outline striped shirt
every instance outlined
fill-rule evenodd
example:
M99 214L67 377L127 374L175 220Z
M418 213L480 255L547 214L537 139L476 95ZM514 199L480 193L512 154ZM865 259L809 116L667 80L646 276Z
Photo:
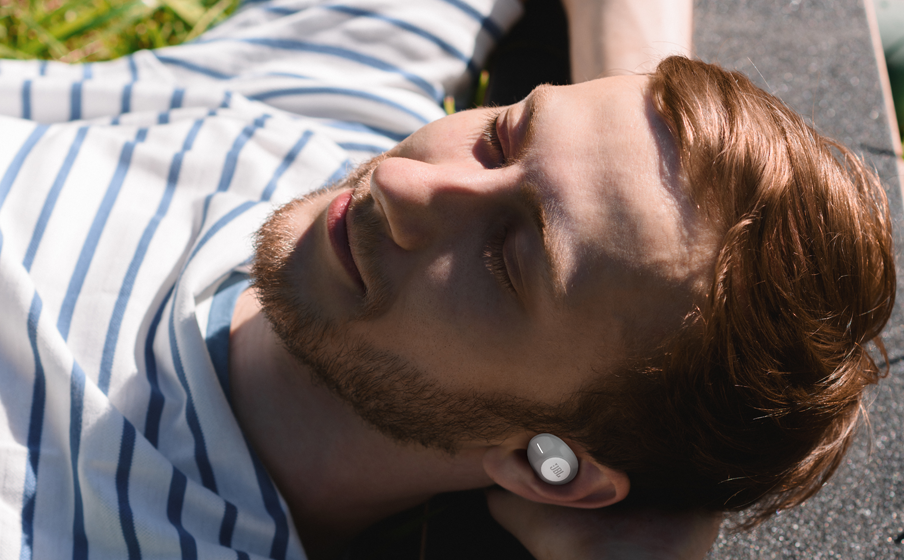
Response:
M229 406L228 337L234 301L246 286L252 234L276 205L342 177L355 162L382 152L424 124L442 116L441 101L447 95L465 96L490 48L521 13L518 0L359 0L316 2L311 0L250 1L232 18L191 44L138 53L113 62L73 65L34 61L0 61L0 405L0 559L111 558L304 558L304 552L283 499L244 438Z

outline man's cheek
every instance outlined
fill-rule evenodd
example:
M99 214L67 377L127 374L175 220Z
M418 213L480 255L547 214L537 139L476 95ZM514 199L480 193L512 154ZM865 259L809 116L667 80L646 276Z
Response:
M467 386L491 373L501 374L503 368L518 369L517 362L530 351L530 330L521 317L511 313L501 312L498 303L501 298L475 286L467 287L442 282L436 284L427 281L416 289L406 291L389 312L372 323L355 324L352 331L372 343L377 348L402 356L425 371L441 373L444 378L457 377Z

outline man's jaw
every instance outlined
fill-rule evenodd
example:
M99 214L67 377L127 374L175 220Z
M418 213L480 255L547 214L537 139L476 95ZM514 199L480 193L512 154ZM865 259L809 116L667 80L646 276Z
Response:
M297 271L308 266L316 268L318 263L299 262L299 211L308 201L300 198L278 209L258 233L256 258L252 273L257 297L272 330L290 356L294 357L314 379L354 410L356 415L387 437L403 444L414 444L455 455L469 442L483 442L506 437L526 419L535 419L539 407L532 403L528 406L506 395L484 395L477 392L447 390L435 380L440 376L428 373L401 353L375 345L373 332L383 326L357 323L384 313L407 283L392 283L385 275L386 265L383 258L387 250L394 250L383 215L369 191L369 172L361 175L361 181L351 180L310 196L317 201L314 222L319 224L315 242L306 253L308 258L322 256L324 251L333 251L323 223L325 209L342 193L354 189L347 215L349 246L366 288L362 301L353 303L351 308L339 305L339 316L333 312L337 307L300 287ZM344 270L338 264L313 271L315 287L332 282Z

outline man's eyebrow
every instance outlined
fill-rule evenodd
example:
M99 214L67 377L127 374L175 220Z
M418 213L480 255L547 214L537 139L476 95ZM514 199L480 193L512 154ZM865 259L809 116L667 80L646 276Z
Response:
M549 235L550 218L558 213L550 197L543 197L540 186L542 174L528 165L528 170L520 190L521 197L527 206L540 233L544 256L544 275L554 295L558 298L565 294L565 283L561 274L563 261ZM525 100L526 129L511 164L523 163L533 151L538 115L542 114L546 105L549 86L536 87Z

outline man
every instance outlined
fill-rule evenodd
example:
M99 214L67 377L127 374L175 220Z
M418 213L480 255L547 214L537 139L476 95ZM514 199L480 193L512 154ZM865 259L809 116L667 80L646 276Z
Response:
M672 58L653 76L618 77L560 88L540 87L518 105L465 112L416 128L435 117L442 90L461 82L519 7L503 1L476 10L455 1L412 6L251 6L198 44L82 69L4 64L10 111L44 121L100 119L46 127L10 118L0 192L5 321L3 334L4 476L4 549L25 556L193 557L219 555L301 557L334 557L363 527L439 492L498 484L514 494L491 494L493 513L541 558L611 542L597 533L588 541L567 510L543 510L531 520L515 496L539 503L593 510L623 501L722 510L760 504L786 506L804 498L838 462L855 420L860 393L877 371L862 349L888 317L894 285L884 198L854 161L850 175L836 165L822 142L771 98L714 69ZM576 480L558 488L539 482L522 456L531 435L548 429L569 441L582 463ZM332 189L289 200L342 174L346 152L377 152L403 136L403 141ZM702 555L713 535L706 517L676 516L699 542L668 542L670 552ZM567 5L574 38L582 35L583 7ZM250 235L261 223L249 289ZM551 519L562 546L531 540L547 533ZM808 197L799 169L821 187ZM831 242L814 245L813 222ZM576 518L596 529L593 511ZM268 200L286 202L270 218ZM777 289L760 288L766 275Z

